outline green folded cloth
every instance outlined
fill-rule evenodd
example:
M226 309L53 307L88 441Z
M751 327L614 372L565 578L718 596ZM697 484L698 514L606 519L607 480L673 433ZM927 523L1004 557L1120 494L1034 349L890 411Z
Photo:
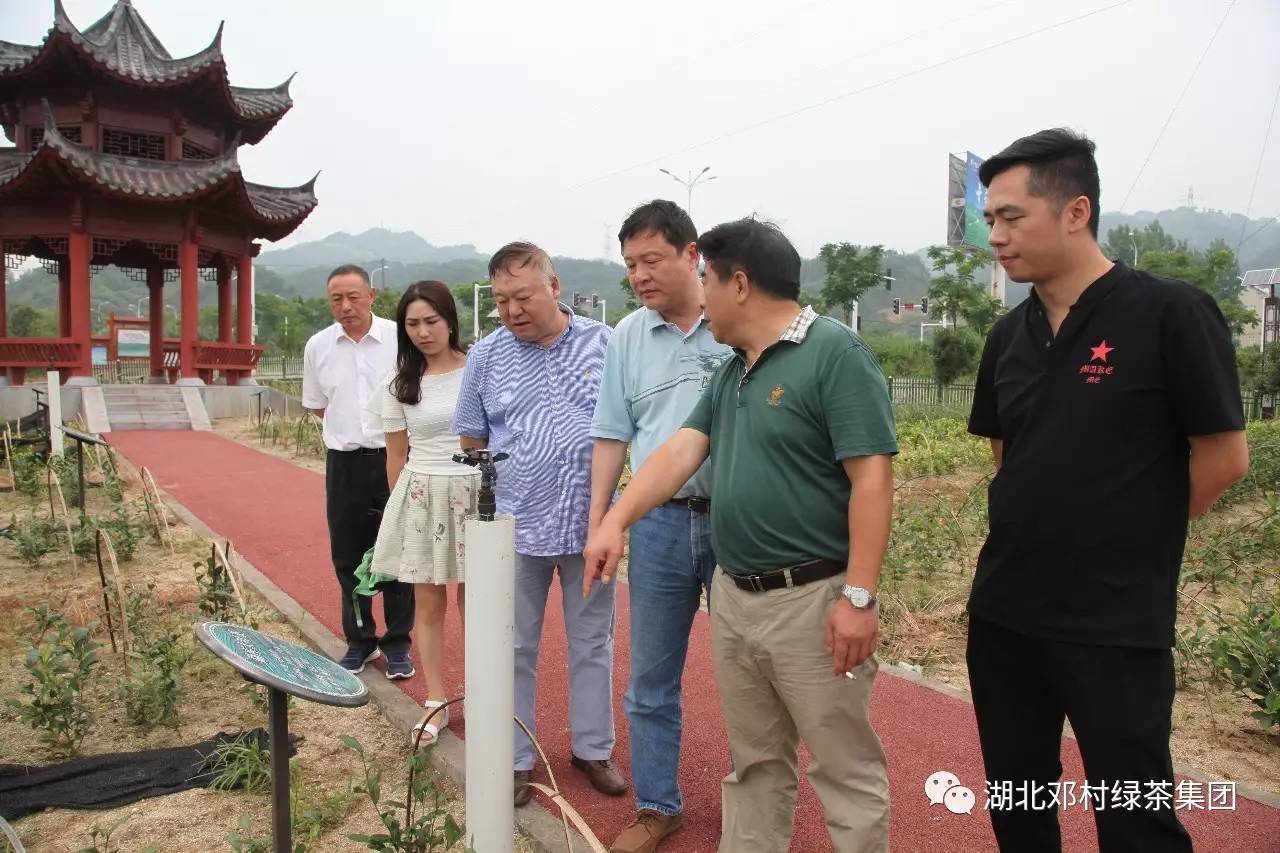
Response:
M374 549L370 548L364 555L354 574L358 582L352 593L353 610L358 627L363 627L359 596L373 597L381 592L380 585L389 582L395 581L396 577L374 573L372 569Z

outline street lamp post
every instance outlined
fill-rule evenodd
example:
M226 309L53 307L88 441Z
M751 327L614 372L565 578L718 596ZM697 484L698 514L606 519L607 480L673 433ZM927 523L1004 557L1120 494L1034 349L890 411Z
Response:
M667 175L685 187L687 191L687 199L686 212L692 215L692 196L694 187L698 182L703 180L708 181L715 180L719 176L705 176L711 167L706 165L696 176L690 171L685 178L680 178L664 168L660 168L659 171Z
M478 283L473 283L473 344L480 339L480 291L485 289L492 290L492 285L482 285Z
M1139 259L1138 248L1135 233L1130 229L1130 237L1133 248L1133 264L1134 268L1137 268Z

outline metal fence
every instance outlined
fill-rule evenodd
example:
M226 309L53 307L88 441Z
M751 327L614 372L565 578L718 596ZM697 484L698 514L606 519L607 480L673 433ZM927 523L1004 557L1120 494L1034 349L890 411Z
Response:
M106 364L94 364L93 369L94 378L102 384L146 383L150 375L150 368L149 361L145 359L130 359L130 360L110 362Z
M150 375L150 366L147 359L127 359L93 365L93 376L100 384L145 383ZM301 379L302 375L303 357L262 357L254 370L254 376L259 379ZM43 377L43 371L30 371L29 375L39 374Z
M303 370L303 356L264 356L260 358L254 374L257 379L301 379Z
M894 404L913 405L933 405L969 409L972 405L975 388L974 383L956 383L944 386L935 380L923 378L904 378L886 377L891 400ZM1265 409L1274 409L1276 401L1243 391L1242 396L1245 420L1261 420Z
M886 378L891 400L894 404L971 406L974 394L974 383L956 383L944 385L932 379L918 378L896 378L891 376Z

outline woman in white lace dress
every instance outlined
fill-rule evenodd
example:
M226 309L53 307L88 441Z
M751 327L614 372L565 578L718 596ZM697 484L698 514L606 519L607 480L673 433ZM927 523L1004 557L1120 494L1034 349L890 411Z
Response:
M459 449L459 439L450 430L467 356L461 346L456 305L449 287L438 281L426 281L409 285L397 308L398 349L397 367L381 386L376 404L387 442L387 476L392 489L380 527L371 564L371 574L415 584L414 640L427 684L427 712L439 708L447 698L443 675L443 629L449 584L457 583L456 601L460 620L463 616L464 518L475 510L479 479L477 469L451 461ZM422 745L434 741L449 719L445 710L423 726Z

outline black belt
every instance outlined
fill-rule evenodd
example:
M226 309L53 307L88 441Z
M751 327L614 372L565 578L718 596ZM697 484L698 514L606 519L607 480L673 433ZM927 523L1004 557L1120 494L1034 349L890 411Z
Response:
M695 512L705 514L709 512L711 502L709 498L701 497L689 497L674 499L667 502L668 505L680 506L685 507Z
M342 450L328 449L328 453L352 455L366 455L371 456L382 455L386 452L385 448L371 448L361 447L351 450Z
M747 591L762 592L776 589L800 586L830 577L846 570L846 565L832 560L820 559L794 566L762 573L748 575L726 574L739 588Z

